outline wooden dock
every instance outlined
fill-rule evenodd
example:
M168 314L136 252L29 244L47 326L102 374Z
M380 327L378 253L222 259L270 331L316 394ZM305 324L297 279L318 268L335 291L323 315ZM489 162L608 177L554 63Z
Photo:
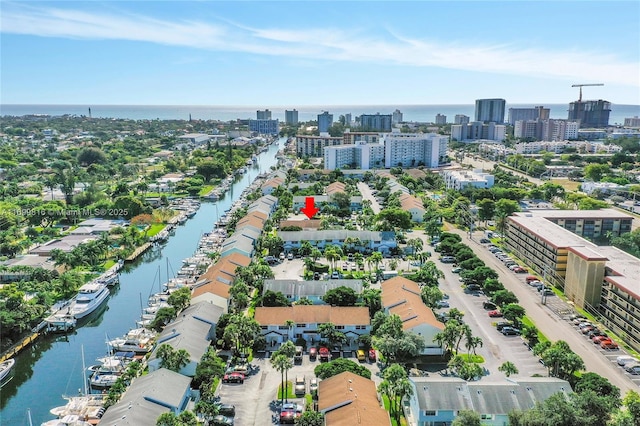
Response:
M134 260L142 254L152 246L153 244L149 242L147 242L141 246L136 249L132 254L125 259L125 261L130 262Z
M29 335L24 338L18 343L14 345L5 352L0 358L0 363L14 356L32 344L38 337L40 333L36 332Z

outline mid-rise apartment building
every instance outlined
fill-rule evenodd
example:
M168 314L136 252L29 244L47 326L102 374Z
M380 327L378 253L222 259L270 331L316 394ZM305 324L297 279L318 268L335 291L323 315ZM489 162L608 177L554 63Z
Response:
M354 144L357 142L361 142L374 144L379 143L382 139L380 133L376 132L354 132L349 129L346 129L343 135L343 143L346 145L350 144Z
M298 123L298 111L295 109L291 110L285 110L285 124L294 125Z
M514 126L516 122L521 120L525 121L534 120L544 120L549 119L550 113L550 109L542 106L538 106L531 108L509 108L508 113L508 123Z
M470 117L462 114L456 114L454 118L454 124L468 124L470 121Z
M615 333L636 350L640 350L640 265L640 260L614 247L608 246L597 246L579 235L591 238L610 233L613 237L630 231L633 217L611 209L588 211L557 211L553 210L519 213L507 218L507 246L517 256L523 260L536 272L542 276L544 281L562 288L567 298L577 306L599 316L604 326Z
M475 121L478 121L486 123L494 122L500 124L504 123L506 101L503 99L496 98L494 99L479 99L475 101Z
M486 140L503 141L506 136L506 126L491 122L487 124L477 121L471 123L455 125L457 124L451 125L451 138L460 141Z
M479 188L491 188L494 184L494 176L489 173L486 173L478 169L472 171L461 169L459 170L446 170L441 173L447 189L451 189L460 190L468 186Z
M625 118L624 125L624 127L640 127L640 118L637 116L632 117L634 118Z
M324 150L324 168L328 170L342 169L346 168L366 170L379 168L383 168L385 163L385 145L382 143L371 143L357 142L354 144L326 147Z
M444 125L447 123L447 119L446 115L445 115L438 113L435 118L435 124L438 125Z
M324 148L328 146L335 146L342 145L343 141L343 137L316 136L296 135L296 152L298 157L322 157Z
M249 120L249 130L252 132L256 132L260 134L271 135L275 135L279 134L279 120L277 119L274 120L270 119L260 119L256 120Z
M423 165L430 168L436 168L446 160L448 137L432 133L426 134L404 133L395 132L384 135L385 157L385 168L399 167L413 167Z

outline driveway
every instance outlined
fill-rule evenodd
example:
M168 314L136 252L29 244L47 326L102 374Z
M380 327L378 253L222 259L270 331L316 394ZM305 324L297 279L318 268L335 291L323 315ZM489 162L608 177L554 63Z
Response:
M375 198L371 191L371 189L366 183L362 182L358 182L357 185L358 190L361 192L363 199L368 199L371 203L371 209L373 210L374 214L378 214L381 210L381 208L378 202Z

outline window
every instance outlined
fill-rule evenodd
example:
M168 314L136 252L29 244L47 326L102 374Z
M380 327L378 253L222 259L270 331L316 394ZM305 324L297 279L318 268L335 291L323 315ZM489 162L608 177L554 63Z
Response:
M335 328L337 329L335 330L341 330L345 329L345 326L341 325L337 325Z
M436 411L434 410L424 410L424 416L436 416Z
M301 328L305 328L307 325L308 324L300 323L295 325L297 326L295 327Z

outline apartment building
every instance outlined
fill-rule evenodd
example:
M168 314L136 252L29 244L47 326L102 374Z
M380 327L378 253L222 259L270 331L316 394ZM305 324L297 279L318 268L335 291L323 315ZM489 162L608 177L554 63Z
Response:
M249 120L249 130L260 134L271 135L278 135L279 131L279 120L277 119L274 120L270 119L259 119L255 120Z
M296 150L297 156L302 158L307 157L322 157L324 148L328 146L337 146L343 144L343 137L317 136L296 135Z
M422 165L431 168L436 168L446 160L448 137L433 133L423 134L394 132L384 136L385 158L385 168L400 167L412 167Z
M579 121L581 128L600 128L607 127L611 110L611 103L602 99L598 100L591 100L577 101L569 103L568 120Z
M435 124L438 125L445 125L447 122L447 116L439 113L435 116Z
M285 124L293 125L298 124L298 111L295 109L291 110L285 110Z
M509 108L508 113L508 123L514 126L517 121L532 121L549 119L550 113L550 109L542 106L537 106L532 108Z
M452 140L462 141L485 140L503 141L506 136L506 126L494 123L496 122L485 123L478 121L477 121L466 124L455 124L451 126L451 136Z
M321 114L317 115L318 129L320 134L322 134L328 132L330 127L333 125L333 115L328 113L329 112L325 111Z
M600 321L636 350L640 350L640 284L637 279L640 274L640 260L614 247L608 246L598 246L579 236L610 233L615 236L630 231L633 217L610 209L589 211L543 211L518 213L508 218L506 235L508 248L526 263L547 282L563 289L566 297L577 306L601 317Z
M446 170L441 173L446 185L447 189L451 189L460 190L468 186L479 188L491 188L494 184L494 176L479 169L472 170L472 171L460 169L461 170Z
M386 115L386 114L375 113L377 114L364 114L360 116L360 127L365 130L371 131L384 132L390 132L392 128L392 115L390 114Z
M266 110L258 110L256 113L256 119L261 120L271 120L272 118L272 112L268 109L264 109Z
M381 142L382 138L380 132L355 132L350 129L345 129L343 136L343 144L348 145L352 145L358 142L362 142L368 144L376 144Z
M346 145L325 147L324 152L324 168L328 170L342 169L346 168L366 170L384 167L385 161L384 152L385 154L385 148L384 144L378 143L372 143L356 142L352 145Z
M468 124L470 121L470 117L462 114L456 114L454 118L454 124Z
M393 124L398 124L402 122L403 122L403 114L400 110L396 109L392 114L392 120Z
M640 127L640 118L637 116L635 116L631 118L625 118L624 125L624 127L629 127L636 128Z

